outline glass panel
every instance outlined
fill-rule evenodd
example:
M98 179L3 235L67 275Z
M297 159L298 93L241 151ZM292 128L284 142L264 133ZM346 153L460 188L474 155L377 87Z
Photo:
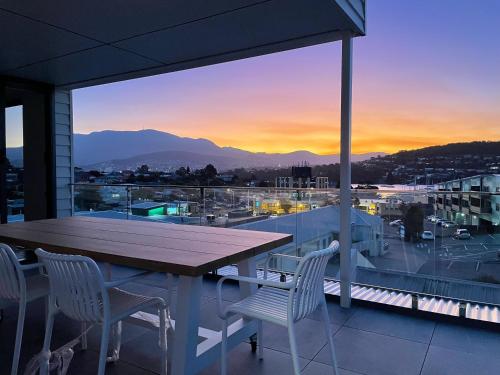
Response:
M16 106L5 109L5 115L7 155L8 161L7 165L6 178L7 202L7 222L24 221L24 186L23 179L24 173L23 150L23 106Z
M352 251L356 283L429 295L500 304L500 196L498 179L483 179L477 191L467 184L469 191L451 190L434 191L355 189L352 193ZM87 215L167 222L189 225L201 225L293 234L293 242L273 251L300 257L315 250L327 247L333 240L338 239L340 223L338 189L198 187L155 185L112 185L76 184L75 189L75 210L77 215ZM285 257L271 261L271 268L283 272L295 270L296 262ZM339 255L330 261L326 276L333 279L339 279ZM262 268L265 254L257 262Z

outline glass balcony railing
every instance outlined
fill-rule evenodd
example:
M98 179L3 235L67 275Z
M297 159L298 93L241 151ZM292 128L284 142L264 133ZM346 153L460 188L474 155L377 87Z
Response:
M354 281L360 284L407 291L412 293L500 305L500 193L459 192L455 191L388 191L374 190L352 190L352 248ZM340 219L339 190L220 187L196 187L153 185L111 185L75 184L74 189L74 214L194 225L215 226L250 230L279 232L293 234L294 242L275 250L284 253L301 256L326 246L334 239L338 239ZM295 263L285 258L270 265L280 272L293 271ZM327 272L327 278L339 279L339 256L331 260ZM471 203L478 199L478 211Z

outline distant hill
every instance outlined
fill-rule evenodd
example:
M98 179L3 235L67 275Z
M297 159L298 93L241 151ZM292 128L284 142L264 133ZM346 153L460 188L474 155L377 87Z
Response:
M414 184L434 184L445 181L482 174L500 174L500 142L471 142L469 143L457 143L399 152L393 154L371 158L367 160L352 163L351 176L353 184ZM252 172L237 170L237 174L244 179L253 174L258 180L265 180L274 181L274 177L288 175L289 169L269 169ZM340 178L340 164L335 164L313 166L313 176L327 176L330 181L338 182Z
M472 157L479 156L493 155L495 156L500 155L500 141L476 141L472 142L454 143L444 145L432 146L414 150L403 150L394 154L388 155L389 158L402 160L407 159L412 159L420 157L451 156L462 156L467 155Z
M140 131L104 131L87 134L75 134L74 138L75 148L75 165L87 168L103 169L107 168L116 170L133 169L142 164L147 164L154 169L162 169L175 168L188 165L192 168L202 168L208 163L213 163L219 171L240 167L249 168L289 166L303 162L313 165L335 163L339 161L339 155L319 155L306 151L299 151L288 153L254 153L230 147L220 147L206 139L198 139L178 136L168 133L155 130L144 130ZM366 160L375 155L384 154L376 152L352 156L354 161Z
M500 141L478 141L477 142L455 143L445 145L428 147L414 150L402 151L392 154L370 159L359 163L353 170L353 177L356 170L372 183L410 183L433 184L444 181L472 176L481 174L500 173Z

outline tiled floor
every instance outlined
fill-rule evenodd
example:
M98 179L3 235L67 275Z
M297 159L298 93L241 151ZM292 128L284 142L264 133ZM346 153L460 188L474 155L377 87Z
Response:
M344 311L335 302L328 302L340 371L342 375L364 374L369 375L419 375L460 375L464 374L491 375L500 374L500 333L496 331L473 328L467 326L433 321L375 309L356 307ZM243 343L230 353L229 373L241 375L284 375L293 374L286 330L269 324L265 324L264 359L260 362L251 351L249 344ZM107 374L127 374L150 375L159 372L159 356L156 333L124 323L121 359L117 364L108 365ZM319 314L315 314L300 323L297 328L300 357L304 375L316 375L331 374L328 351ZM43 337L43 303L35 303L29 306L21 362L22 370L30 357L40 350ZM10 308L5 310L4 320L0 324L0 375L9 373L15 331L16 309ZM97 367L97 354L99 346L99 330L90 333L88 351L77 351L70 368L70 374L95 374ZM214 281L205 280L201 323L211 329L220 329L220 322L215 313ZM164 280L161 275L153 275L144 280L130 284L126 287L134 292L165 295ZM53 347L58 347L78 334L79 327L64 317L56 319ZM224 294L228 301L238 299L238 286L228 286ZM201 374L206 375L217 374L220 367L216 364Z

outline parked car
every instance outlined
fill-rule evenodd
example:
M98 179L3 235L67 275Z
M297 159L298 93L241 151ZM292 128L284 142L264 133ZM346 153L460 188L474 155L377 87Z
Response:
M398 220L395 220L389 223L390 226L399 226L403 224L403 221L400 219L396 219Z
M454 235L454 238L457 239L463 240L467 240L471 238L471 236L470 232L466 229L457 229Z
M399 230L400 237L401 239L405 238L405 227L404 225L400 225Z
M445 221L441 223L442 227L449 228L455 227L458 225L454 222L450 221Z
M427 217L427 220L432 223L436 223L436 221L440 219L440 218L434 215L431 215Z
M421 235L422 240L434 240L434 236L433 232L429 231L424 231Z

